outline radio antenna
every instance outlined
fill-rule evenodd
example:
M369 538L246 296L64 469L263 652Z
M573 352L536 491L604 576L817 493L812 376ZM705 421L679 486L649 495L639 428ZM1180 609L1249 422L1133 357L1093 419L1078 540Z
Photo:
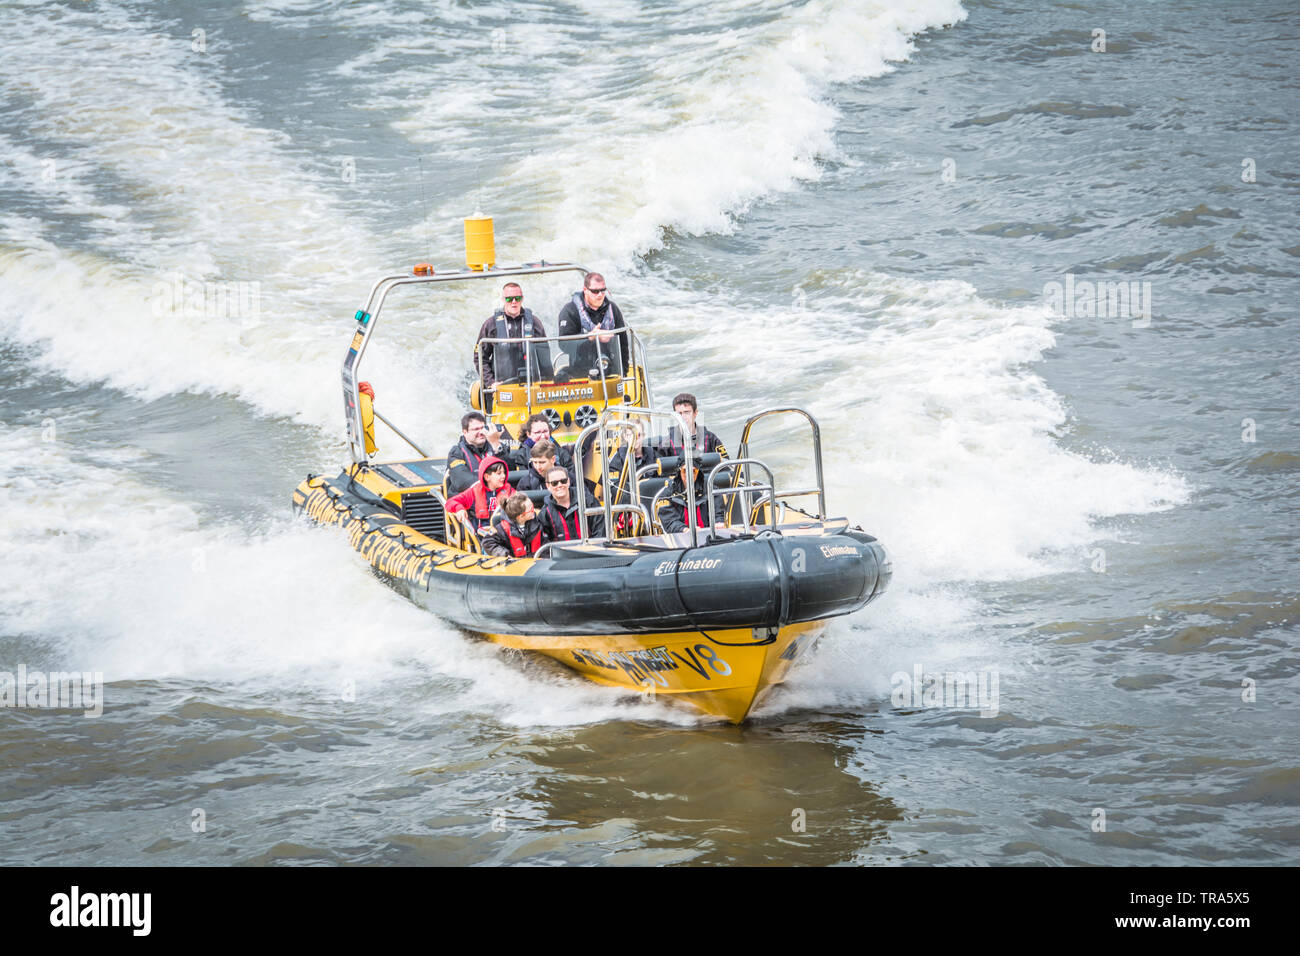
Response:
M541 201L540 188L536 180L534 180L533 193L534 198L535 214L537 218L536 228L538 236L539 246L541 246L542 224ZM538 257L542 265L545 266L544 247L539 249L539 253ZM535 149L530 148L529 153L530 159L530 166L536 166L531 162L535 157Z
M426 230L426 236L428 244L427 258L432 258L432 242L431 227L428 213L423 171L423 159L422 155L417 154L421 192L422 206L422 213Z

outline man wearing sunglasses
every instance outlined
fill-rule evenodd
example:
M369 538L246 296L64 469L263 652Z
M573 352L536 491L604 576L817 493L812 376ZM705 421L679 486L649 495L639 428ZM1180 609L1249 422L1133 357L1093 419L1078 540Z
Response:
M524 381L527 377L523 343L493 344L492 339L525 338L539 338L539 344L527 343L533 381L554 381L549 345L543 326L530 309L524 308L522 289L518 283L509 282L502 289L502 306L483 323L478 337L474 365L481 373L484 407L488 414L492 412L494 386L498 383L509 384Z
M616 333L626 327L621 310L609 297L604 276L593 272L585 275L583 291L575 292L558 316L558 334L562 336L586 333L586 338L561 343L570 360L567 372L569 379L584 377L596 379L600 377L602 366L606 377L621 375L629 366L628 336Z
M540 516L542 531L547 540L561 542L580 539L581 535L577 504L570 475L564 468L555 466L546 474L547 493ZM589 537L603 537L605 533L602 514L590 514L586 517ZM585 494L587 507L593 507L598 503L590 493Z

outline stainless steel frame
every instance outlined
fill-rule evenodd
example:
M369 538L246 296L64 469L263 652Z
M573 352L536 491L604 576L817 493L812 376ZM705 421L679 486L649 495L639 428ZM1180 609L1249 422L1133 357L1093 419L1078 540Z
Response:
M771 502L768 525L775 532L779 526L777 505L786 508L781 499L817 495L819 520L827 521L820 427L813 415L802 409L790 407L767 410L749 418L743 427L738 459L723 461L710 470L705 483L711 538L716 522L715 498L729 494L746 496L741 520L745 533L750 533L751 492L761 495L757 503ZM597 421L582 429L573 447L579 504L579 544L589 543L587 515L603 512L607 531L613 530L615 513L638 513L653 530L653 513L641 504L640 481L651 468L633 469L629 504L613 505L609 463L608 430L629 424L665 418L677 425L684 436L687 431L684 419L674 411L654 411L643 343L632 329L611 330L616 335L629 335L630 369L623 369L625 379L640 370L646 405L610 405L603 362L601 366L601 394L605 405ZM426 275L401 274L382 277L372 286L364 308L355 313L359 334L344 360L341 371L349 443L354 463L367 462L356 375L388 294L397 286L570 272L589 273L577 263L543 263L516 267ZM816 487L777 492L771 470L761 461L749 456L749 438L753 425L765 417L792 413L804 417L812 432ZM586 439L596 431L600 431L603 500L597 508L587 508L582 449ZM687 521L691 547L699 547L699 526L693 481L686 483ZM426 453L377 411L374 415L424 457ZM532 408L532 365L525 347L527 407ZM692 443L683 444L683 464L690 470L697 457ZM494 340L494 344L536 343L536 336ZM591 333L549 337L547 343L586 339ZM751 468L761 468L767 477L767 484L754 484ZM731 487L716 488L718 476L728 472L733 475ZM604 353L598 337L596 343L598 359ZM743 476L736 482L737 469L743 468Z
M374 283L363 308L356 313L355 318L362 333L361 341L350 349L342 365L341 371L349 445L354 463L368 462L360 413L360 401L357 387L359 366L378 322L378 317L389 292L399 286L500 278L505 277L546 274L573 271L585 275L590 271L575 263L543 263L515 267L487 269L481 271L465 270L449 273L426 275L403 274L384 276ZM386 424L393 427L386 419L381 419Z
M782 492L778 495L773 491L773 502L778 499L816 495L818 499L818 513L816 517L820 520L826 520L827 514L825 499L824 476L820 435L820 426L814 417L807 411L796 407L789 407L767 410L751 417L744 425L739 449L740 460L748 459L748 443L751 430L755 423L766 417L785 414L796 414L803 417L811 428L813 444L816 480L816 487ZM747 466L744 478L745 485L749 485L749 472Z
M574 444L574 462L579 484L582 485L584 472L582 457L582 448L588 436L599 431L600 437L603 501L600 507L604 513L607 533L613 526L612 491L609 470L609 453L606 435L610 425L617 428L638 422L648 422L654 419L667 419L676 423L685 435L687 431L684 419L674 411L655 411L647 407L611 406L605 409L599 420L583 430ZM687 485L689 519L688 526L691 536L691 547L698 547L698 530L695 514L694 482ZM583 502L579 510L580 528L583 544L588 540L586 516L589 512L585 503L585 486L583 486ZM640 502L640 471L635 469L629 494L633 502ZM694 460L694 449L687 443L684 448L686 465L690 466ZM642 508L646 515L648 526L652 523L652 516Z
M749 518L752 506L750 496L750 492L767 492L774 497L775 493L774 479L771 470L760 460L752 458L742 458L733 460L724 460L712 469L706 481L706 495L708 500L710 532L716 527L715 498L729 494L744 497L745 503L741 510L742 524L745 534L752 531ZM736 486L733 475L733 484L726 488L714 488L717 476L741 465L745 465L745 484ZM751 484L749 480L749 466L757 466L767 474L767 484ZM773 531L777 531L776 510L774 506L770 510L772 519L769 523Z
M529 336L498 338L493 336L491 343L495 349L496 345L525 344L525 364L526 410L531 414L533 407L532 399L533 387L532 371L533 366L527 344L581 341L588 339L591 333L582 332L563 336L558 335L545 337ZM641 379L644 384L647 402L652 404L648 370L646 365L644 345L635 331L629 327L609 331L613 336L628 336L630 368L624 369L621 378L626 379L633 378L638 369L642 371ZM597 363L601 373L600 378L602 400L605 406L609 406L608 389L604 363ZM479 373L480 388L482 384L483 365L480 350L483 341L475 342L474 352ZM597 337L596 346L598 359L603 356L603 346Z

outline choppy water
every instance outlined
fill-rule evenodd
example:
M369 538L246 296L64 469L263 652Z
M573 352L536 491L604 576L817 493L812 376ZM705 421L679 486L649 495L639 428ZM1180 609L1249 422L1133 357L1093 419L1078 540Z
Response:
M10 863L1296 863L1299 839L1296 534L1300 470L1296 341L1300 20L1292 5L951 3L522 4L250 2L93 4L0 2L0 374L0 671L102 671L103 716L28 707L0 709L0 808ZM816 653L741 729L608 690L444 626L377 582L342 543L289 518L291 487L345 459L336 375L354 311L374 277L421 259L456 265L461 217L480 208L496 216L499 261L570 257L600 270L649 347L657 395L696 391L704 420L730 442L756 406L792 403L812 409L825 429L830 504L882 538L895 562L893 591L832 628ZM470 348L492 290L395 300L365 368L390 416L435 448L454 438ZM890 700L915 668L998 675L996 714ZM1138 300L1123 312L1050 299L1067 282L1137 282ZM218 315L174 305L176 284L216 283L243 307ZM558 280L526 289L537 314L552 318L570 289ZM771 436L778 458L798 447L785 432Z

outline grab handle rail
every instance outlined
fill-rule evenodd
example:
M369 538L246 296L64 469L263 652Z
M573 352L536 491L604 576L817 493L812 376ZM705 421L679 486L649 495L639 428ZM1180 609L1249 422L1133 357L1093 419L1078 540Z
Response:
M786 491L773 495L777 498L789 498L816 495L818 502L818 519L825 520L827 515L820 429L818 422L810 413L803 409L795 407L786 407L766 410L755 415L748 419L743 427L739 450L740 459L745 459L749 454L748 442L751 430L756 423L765 418L779 415L792 414L800 416L805 419L812 433L813 455L815 467L816 488ZM748 484L749 473L746 469L745 479Z

